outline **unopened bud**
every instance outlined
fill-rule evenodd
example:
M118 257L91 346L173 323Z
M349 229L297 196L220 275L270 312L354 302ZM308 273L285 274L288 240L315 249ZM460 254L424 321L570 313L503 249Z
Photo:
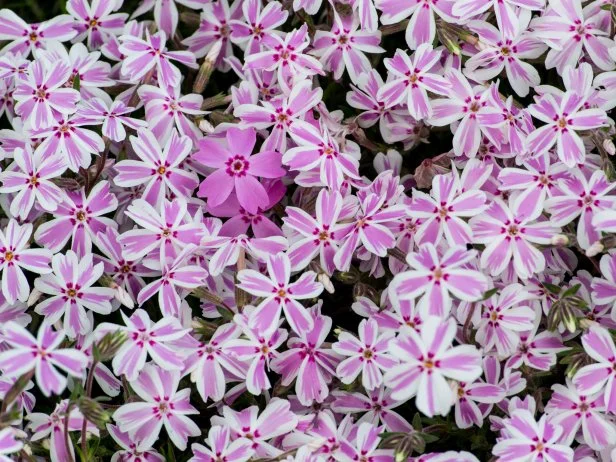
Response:
M197 13L190 11L185 11L181 13L179 17L180 21L192 27L198 27L200 24L200 15Z
M96 425L100 429L105 429L106 424L110 422L111 418L110 414L102 408L101 404L93 399L82 395L77 404L79 409L85 418Z
M616 146L612 140L608 138L603 141L603 147L606 152L610 155L612 156L616 154Z
M358 271L355 267L350 267L349 271L343 272L338 272L334 273L334 278L339 281L345 284L354 284L360 280L360 275Z
M356 300L361 297L365 297L368 298L374 302L378 302L379 298L378 294L374 288L362 282L357 282L353 287L353 298Z
M598 242L593 243L586 251L585 253L587 257L593 257L603 252L605 248L601 241L596 241Z
M323 285L325 289L328 293L332 294L335 292L335 288L330 278L327 274L323 273L319 273L317 277L317 280Z
M132 309L134 306L134 302L132 298L128 292L122 287L116 284L114 298L127 308Z
M203 93L209 81L211 75L215 67L216 62L221 51L222 41L216 41L207 54L199 69L193 85L193 92L199 94Z
M554 246L559 247L563 247L567 246L570 242L569 237L563 234L557 234L551 238L551 244Z
M114 332L109 332L103 336L99 342L93 345L93 356L96 361L103 362L112 359L117 353L124 342L126 341L127 337L126 333L122 331L116 331Z
M199 128L202 132L206 134L210 134L214 132L215 128L210 122L204 119L199 122Z

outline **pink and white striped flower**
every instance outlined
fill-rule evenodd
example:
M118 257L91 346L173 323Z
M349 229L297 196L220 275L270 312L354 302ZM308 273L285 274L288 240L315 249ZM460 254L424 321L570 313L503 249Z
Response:
M79 42L86 38L86 42L89 49L97 49L109 41L111 37L120 35L123 31L128 15L127 13L114 13L119 7L121 3L111 0L92 0L89 2L86 0L68 0L66 6L66 11L74 17L76 22L73 26L77 33L73 40L75 42Z
M126 139L126 130L124 126L137 130L148 125L145 121L125 115L134 112L135 108L127 106L122 100L118 99L112 102L110 98L92 98L82 101L78 113L79 119L84 119L90 124L101 124L102 135L117 143Z
M279 36L280 32L276 29L286 22L289 12L285 10L280 2L276 1L266 3L265 7L261 8L261 0L247 0L242 3L242 10L244 17L244 21L235 19L230 21L231 29L231 41L245 48L246 55L249 55L261 52L264 47L271 46L276 43L273 35Z
M207 441L209 448L197 443L192 444L191 448L193 452L193 456L188 462L215 462L221 459L227 462L246 462L251 459L254 453L253 445L252 441L246 438L238 438L231 441L231 429L227 426L214 425L209 429Z
M28 24L22 19L9 9L2 9L0 12L0 41L11 41L2 48L3 54L9 52L26 56L38 49L44 49L51 43L63 42L72 39L76 34L74 19L69 15L59 15L47 21L37 24Z

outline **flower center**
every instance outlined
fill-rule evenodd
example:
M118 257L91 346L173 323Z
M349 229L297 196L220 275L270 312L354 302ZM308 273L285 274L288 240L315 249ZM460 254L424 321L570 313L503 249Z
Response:
M517 236L519 232L519 230L517 226L515 225L511 225L508 229L508 234L513 237Z
M98 24L97 20L94 18L89 21L89 26L93 28L97 26Z
M277 296L281 298L285 298L286 296L286 291L283 289L279 289L277 292Z
M170 237L171 233L171 230L168 228L166 228L162 230L162 236L166 238Z
M492 311L490 315L490 320L493 321L497 321L498 319L498 313L496 311Z
M418 74L413 73L409 78L409 82L413 84L415 84L419 79L420 78L416 75Z
M158 174L160 175L164 175L166 171L166 168L164 166L160 166L157 170Z
M288 60L290 57L290 52L286 49L282 51L280 55L281 59L286 60Z
M322 241L325 241L329 239L329 235L327 231L321 231L319 234L318 239Z
M35 175L30 178L29 183L30 184L34 186L37 186L39 182L38 179L39 178Z
M561 129L563 129L567 127L568 125L568 123L565 117L560 117L557 122L557 126Z
M86 214L85 212L80 210L80 211L77 212L76 215L77 220L82 222L86 220Z
M267 345L263 345L261 348L261 353L265 355L268 355L270 350L269 351L269 347Z
M121 269L122 273L128 273L132 270L131 269L130 265L124 264Z
M339 44L344 45L346 45L348 42L349 41L348 36L344 35L341 35L338 40Z
M511 52L510 48L505 46L501 48L501 52L503 56L509 56Z
M37 33L35 32L31 32L29 35L29 37L30 41L35 42L37 41L38 37Z
M373 351L369 349L365 349L362 354L364 359L366 360L370 360L372 359L374 355Z
M433 277L436 281L440 281L444 276L444 273L442 269L440 268L436 268L433 272Z
M9 261L13 260L14 256L13 252L9 251L6 251L4 255L4 259L5 261Z
M47 93L45 89L41 87L42 88L38 88L36 92L36 97L40 99L46 99L47 97Z
M481 106L478 102L474 102L469 106L469 110L472 112L477 112L480 110Z
M423 365L426 369L430 370L434 368L435 364L433 360L429 359L428 359L424 361Z
M246 175L248 169L250 164L245 158L244 156L240 155L235 155L235 156L227 160L226 164L227 166L227 173L231 176L242 176Z
M76 297L77 293L77 291L75 289L71 288L67 290L66 293L68 297L72 298Z

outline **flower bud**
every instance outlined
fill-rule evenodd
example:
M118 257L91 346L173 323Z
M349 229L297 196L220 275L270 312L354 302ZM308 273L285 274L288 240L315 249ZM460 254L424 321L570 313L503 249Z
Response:
M114 298L127 308L132 309L134 306L134 302L132 298L129 293L120 286L116 284Z
M608 154L608 155L612 156L616 154L616 146L612 140L608 138L604 140L602 144L604 149Z
M43 294L38 289L34 288L33 288L28 298L27 302L27 306L30 307L36 304L40 298Z
M222 45L222 41L216 41L207 54L199 69L193 85L193 92L199 94L203 93L209 81L211 75L215 67L216 62L221 51Z
M551 243L553 246L560 247L566 247L570 242L570 240L568 236L563 234L557 234L551 238Z
M593 257L601 253L602 253L605 248L601 241L598 241L594 243L585 251L587 257Z
M103 336L99 342L93 345L93 356L96 361L103 362L112 359L117 353L124 342L126 341L127 337L126 333L122 331L116 331L114 332L109 332Z
M210 134L214 132L215 128L210 122L204 119L202 119L199 123L199 128L202 132L206 134Z
M109 413L103 409L100 403L91 398L84 396L82 396L77 403L78 408L86 419L96 425L100 429L104 429L107 423L111 422L111 417Z

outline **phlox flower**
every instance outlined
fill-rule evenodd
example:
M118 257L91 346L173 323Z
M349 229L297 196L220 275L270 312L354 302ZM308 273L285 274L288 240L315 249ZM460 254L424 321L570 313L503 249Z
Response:
M64 392L68 380L57 369L79 379L81 378L88 362L86 355L78 350L67 348L59 348L66 335L63 330L54 331L50 322L46 321L39 329L36 338L23 327L13 322L5 323L2 327L2 340L8 344L11 348L0 352L0 368L6 377L19 377L33 370L36 382L43 395L47 397Z
M17 438L18 435L17 430L10 426L1 430L0 431L0 462L10 462L14 459L7 457L11 454L19 451L23 448L24 444L22 440Z
M256 177L273 178L278 178L284 175L285 171L281 166L281 154L274 151L263 151L257 154L252 154L256 141L256 133L254 129L244 129L230 128L226 134L226 146L217 141L207 138L199 142L199 151L192 156L192 159L217 170L207 176L200 186L198 195L206 197L209 205L215 207L225 202L231 193L235 192L240 205L249 212L254 213L259 209L265 210L269 202L267 191Z
M11 219L4 230L0 232L0 269L2 273L2 281L1 286L2 294L8 303L12 304L17 301L26 302L30 293L30 286L23 271L24 269L39 274L46 274L52 271L49 266L53 254L48 249L29 248L28 242L32 234L33 225L28 223L20 226L15 219Z
M479 381L472 382L474 383L459 382L455 391L455 395L456 399L454 411L455 420L457 427L462 429L469 428L474 424L479 427L483 426L484 419L479 404L492 404L497 403L503 400L505 396L505 390L500 386Z
M157 440L163 425L171 441L180 450L186 450L188 438L197 436L201 434L199 427L187 416L199 413L190 403L190 388L177 390L181 377L179 371L166 371L155 365L147 364L136 380L130 382L131 387L143 401L124 404L113 413L113 418L121 432L126 432L133 441L139 441L144 447L151 447Z
M30 65L27 79L19 80L13 95L16 102L15 112L22 117L23 121L29 123L30 127L35 130L49 128L54 122L56 114L68 115L76 111L76 104L80 98L79 92L71 88L65 88L64 86L71 73L71 69L66 63L57 63L53 66L46 64L41 60L35 60Z
M271 363L271 368L282 376L282 384L287 387L296 379L295 390L298 399L301 404L308 406L314 402L321 403L327 398L329 392L328 385L336 375L335 368L340 358L332 349L323 344L331 329L332 323L332 318L320 314L320 309L311 311L314 327L310 330L301 332L295 337L291 337L287 343L288 350L278 353Z
M112 363L114 373L119 376L124 374L127 380L131 381L136 379L139 373L144 368L148 355L159 366L167 370L180 370L184 368L183 357L174 347L173 342L182 338L188 333L189 329L183 329L179 322L176 318L166 317L154 324L145 310L137 309L129 318L122 312L122 317L126 326L118 326L114 324L103 323L98 326L97 330L103 332L125 332L127 338L113 358Z
M124 187L134 187L142 184L146 185L141 198L155 207L159 207L169 192L178 197L187 198L191 196L192 192L198 185L198 175L179 167L191 152L192 142L188 136L181 136L174 130L163 147L159 143L152 132L146 129L140 129L137 136L130 136L130 142L139 160L123 160L113 165L118 174L114 177L115 184Z
M420 333L404 325L398 336L390 342L389 352L401 362L387 371L384 378L386 386L392 389L391 398L398 400L405 400L415 396L415 404L418 410L429 417L436 415L446 415L454 403L454 393L446 379L471 383L481 375L481 354L473 345L452 346L457 327L455 321L451 318L444 320L438 317L430 316L425 319Z
M145 459L148 462L165 462L165 458L155 450L145 445L140 441L134 441L127 433L120 431L117 425L107 424L106 428L115 443L122 448L122 449L113 454L111 461L114 462L140 462Z
M212 425L226 426L230 429L233 440L244 437L252 441L252 449L256 450L253 457L266 458L277 457L284 452L271 444L270 440L290 432L298 426L298 418L290 409L290 403L286 400L273 397L260 413L258 406L250 406L240 411L236 411L227 406L223 407L222 412L223 416L214 416L211 421Z
M25 149L17 148L13 151L14 162L9 168L0 173L0 180L3 184L0 188L0 193L16 193L11 203L10 210L12 215L23 220L27 218L35 203L43 209L50 212L56 211L58 205L64 198L62 191L51 180L60 176L68 168L63 157L59 156L44 156L39 149L34 154L30 145L26 145Z
M499 462L515 462L523 460L542 460L547 462L573 461L573 451L567 444L561 444L560 438L563 432L562 426L554 423L548 415L543 415L537 422L530 411L523 409L516 409L509 418L503 420L504 428L501 432L501 438L493 449L493 453Z
M389 295L392 299L409 300L421 295L417 308L422 318L429 315L440 316L447 316L453 304L451 295L465 301L475 301L480 299L488 288L488 278L481 272L468 268L468 264L475 259L477 254L475 250L467 250L463 246L450 247L441 257L432 243L426 243L419 247L418 251L407 254L407 262L411 269L400 273L395 276L389 287Z
M84 189L64 192L63 200L58 205L57 209L53 212L54 218L40 225L34 234L35 240L53 252L59 252L71 238L71 248L80 258L91 252L93 240L98 232L104 231L109 228L117 229L117 223L113 220L103 216L117 208L118 202L115 196L110 191L110 184L106 181L101 181L95 185L87 195Z
M594 277L592 281L592 298L597 305L610 305L613 307L616 303L616 254L608 254L602 256L600 262L600 268L603 278Z
M28 24L11 10L3 8L0 12L0 40L8 40L11 42L3 46L2 53L12 52L26 56L38 49L45 49L50 43L67 41L76 36L77 32L74 28L74 19L69 15L59 15L47 21L36 24Z
M93 264L93 254L88 254L79 259L75 252L68 250L65 255L56 253L51 261L53 273L44 275L35 280L35 288L44 294L52 296L37 305L35 311L44 316L48 322L54 323L64 316L64 329L69 338L74 338L79 334L88 334L92 329L92 323L85 309L104 315L110 313L112 308L110 301L114 296L114 290L106 287L93 287L103 274L104 268L102 263Z
M167 34L162 30L152 35L146 30L146 41L131 35L123 35L119 38L121 42L119 49L126 57L122 62L122 74L126 75L131 81L136 81L144 77L149 71L156 69L158 82L162 85L174 87L180 85L181 71L170 61L177 61L191 68L197 68L194 54L188 51L167 51L166 46Z
M601 232L593 224L594 217L603 210L612 210L616 204L616 196L609 193L616 187L616 183L610 183L605 174L602 170L596 170L589 179L577 170L569 176L560 180L558 184L561 193L547 200L544 207L551 215L550 222L557 226L564 226L570 223L575 219L579 217L577 228L577 241L582 249L586 249L601 238Z
M505 365L505 369L516 369L523 365L523 364L537 370L549 371L556 363L557 357L557 353L568 350L563 344L560 334L548 331L538 332L537 317L535 320L535 327L531 330L520 333L520 341L518 344L516 352L508 359Z
M121 1L113 0L93 0L89 2L86 0L68 0L66 6L67 12L72 15L76 22L73 26L77 33L72 41L81 41L87 37L87 45L89 49L97 49L109 40L110 36L122 34L125 23L128 17L128 13L113 13L122 5Z
M320 30L316 32L311 53L319 58L325 70L332 72L335 79L340 79L345 69L346 69L352 82L357 83L360 75L365 72L370 72L372 65L364 53L382 53L386 50L378 46L382 37L380 31L370 31L359 29L359 20L355 15L345 18L335 13L333 26L330 32Z
M295 282L290 282L291 272L291 264L288 256L284 252L268 257L267 264L267 270L269 277L257 271L249 269L239 271L237 277L239 282L238 287L252 295L263 298L260 304L249 314L248 323L263 335L274 332L278 326L281 312L284 310L286 320L295 332L309 331L314 327L313 320L306 308L300 304L299 300L314 298L323 291L323 285L315 280L316 274L312 271L304 271Z
M482 303L483 309L477 330L476 339L487 353L496 347L499 357L507 357L514 353L520 340L518 332L525 332L532 329L535 316L535 311L525 303L533 296L519 284L510 284L500 292L498 296L494 295Z
M291 80L302 79L317 74L323 75L322 65L317 59L304 53L310 42L307 25L305 25L286 34L284 39L276 35L271 35L272 43L267 45L267 50L249 55L245 59L244 70L263 69L269 71L276 71L278 76L278 82L286 92L290 92L293 85Z
M337 459L343 462L350 462L359 460L363 457L370 461L383 462L391 460L393 453L393 449L378 449L381 439L379 435L382 433L382 428L367 422L357 424L355 430L350 433L355 435L354 439L350 441L347 439L342 442L341 447L341 452Z
M336 372L342 382L348 384L353 382L361 372L362 375L362 384L365 389L370 391L381 385L383 378L383 373L398 363L389 353L390 342L394 336L393 332L386 332L379 335L377 322L373 319L361 320L358 330L359 339L347 332L343 332L339 335L338 341L332 344L333 351L346 357L337 367Z
M284 10L281 3L276 1L267 3L262 9L261 4L261 0L248 0L242 3L242 12L244 16L244 20L240 20L234 19L230 21L232 27L231 38L232 42L244 47L247 55L258 53L266 46L275 44L274 35L280 35L276 29L286 22L288 15L288 11Z
M138 8L133 13L132 17L136 17L154 9L154 18L158 29L162 30L170 37L174 36L178 22L179 17L176 3L197 10L202 8L207 4L207 0L147 0L142 2Z
M134 130L147 126L147 122L136 118L126 116L136 109L128 106L119 98L112 102L110 98L98 97L82 101L78 114L79 118L84 120L89 124L102 124L101 129L102 135L116 142L124 141L126 137L126 126Z
M549 401L546 406L546 412L550 417L550 421L563 427L562 442L571 444L576 437L577 433L581 429L586 444L596 450L601 450L616 443L616 426L603 415L606 409L604 402L603 395L599 393L587 396L579 393L569 380L566 385L556 384L552 386L553 392Z
M435 67L441 56L441 51L434 50L430 44L421 44L410 58L404 51L398 49L393 58L385 58L384 62L390 76L386 84L379 89L378 97L383 99L384 103L390 105L402 103L406 103L410 115L417 120L432 117L433 113L432 106L426 91L442 95L447 95L451 86L449 80L431 71Z
M215 425L211 427L208 433L207 443L209 444L209 448L197 443L192 444L191 448L193 452L193 456L188 462L216 462L221 459L227 462L247 462L254 454L253 445L252 441L246 438L238 438L232 441L230 440L231 431L228 426Z

